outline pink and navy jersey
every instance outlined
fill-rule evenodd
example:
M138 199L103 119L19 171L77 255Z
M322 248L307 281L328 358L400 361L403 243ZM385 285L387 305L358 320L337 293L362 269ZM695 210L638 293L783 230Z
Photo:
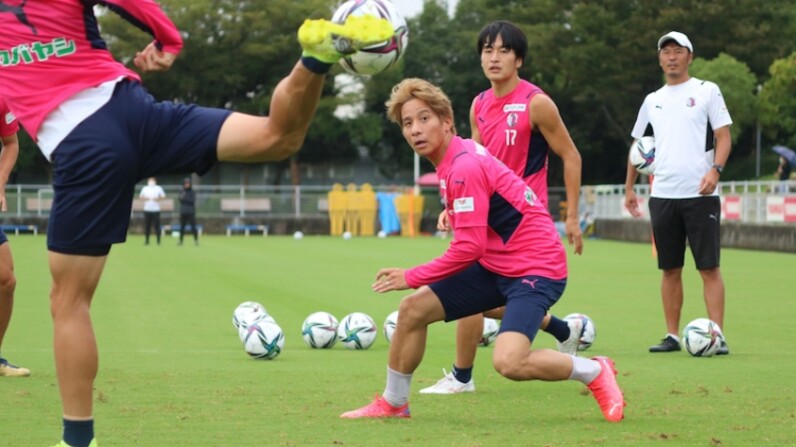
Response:
M81 91L118 78L140 79L138 75L114 59L101 37L93 8L95 4L104 5L154 37L156 43L163 51L178 54L182 47L182 38L174 25L165 15L157 4L151 0L2 0L0 6L0 93L28 133L35 139L41 123L50 112L71 96Z
M476 261L488 270L502 276L514 278L533 275L559 280L567 278L566 252L546 206L538 202L532 189L481 145L456 136L452 140L443 159L436 169L440 179L440 188L445 202L450 224L454 232L454 239L449 248L442 256L430 262L406 271L406 282L412 287L430 284L463 270Z
M486 90L476 97L473 110L476 125L483 145L493 154L502 161L528 184L536 193L540 201L546 206L548 201L548 192L547 179L549 146L542 133L532 133L529 105L530 101L536 94L545 94L539 87L521 79L519 85L510 93L499 98L495 97L493 89Z
M13 135L18 132L19 127L18 122L15 116L9 109L5 101L0 97L0 137L7 137Z

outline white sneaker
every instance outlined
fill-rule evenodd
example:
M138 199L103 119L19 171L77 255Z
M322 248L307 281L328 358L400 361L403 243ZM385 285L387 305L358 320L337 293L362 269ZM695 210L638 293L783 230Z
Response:
M474 382L472 378L466 384L459 381L454 377L453 372L449 373L443 368L444 377L438 381L435 385L419 390L420 394L455 394L465 392L474 392L475 390Z
M569 338L563 342L557 342L557 347L560 352L576 356L578 351L578 347L583 330L583 322L580 318L566 319L570 332Z
M10 364L5 358L0 357L0 376L15 377L26 377L30 376L30 370Z

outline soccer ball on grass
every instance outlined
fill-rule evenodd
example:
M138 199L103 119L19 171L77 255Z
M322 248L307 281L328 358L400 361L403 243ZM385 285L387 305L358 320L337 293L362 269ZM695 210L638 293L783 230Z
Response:
M483 324L483 332L482 337L479 341L479 346L488 346L494 342L498 334L499 328L499 324L497 320L491 318L485 317Z
M313 313L306 318L302 325L302 337L305 343L312 348L321 349L325 349L333 347L336 344L337 338L338 321L331 313L321 311Z
M244 340L244 349L249 356L255 359L261 359L270 360L276 358L281 352L284 346L285 338L282 330L277 324L264 320L259 320L248 326Z
M563 320L573 319L577 318L581 320L583 329L579 338L579 343L577 349L579 351L584 351L590 348L596 339L596 327L592 319L587 315L580 313L572 313L565 316Z
M354 312L345 316L340 322L337 333L339 340L346 348L354 350L362 350L370 348L375 341L377 334L377 328L371 317L366 314L359 312Z
M693 356L698 357L709 357L715 354L721 344L723 338L723 334L718 324L707 318L698 318L688 323L682 331L682 342L687 352Z

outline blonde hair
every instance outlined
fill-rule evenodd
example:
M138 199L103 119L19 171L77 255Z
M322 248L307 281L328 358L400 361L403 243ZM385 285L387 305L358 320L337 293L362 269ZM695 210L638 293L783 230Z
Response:
M402 81L393 87L389 100L385 103L388 118L395 123L401 126L402 122L401 110L404 104L413 99L417 99L425 102L431 109L436 114L442 119L451 118L451 130L454 135L456 134L452 105L450 100L446 94L438 87L425 80L417 78L407 78Z

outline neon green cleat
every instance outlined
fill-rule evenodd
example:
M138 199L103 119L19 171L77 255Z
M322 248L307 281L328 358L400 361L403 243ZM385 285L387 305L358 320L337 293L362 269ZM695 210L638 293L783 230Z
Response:
M62 440L61 442L54 446L52 447L72 447L70 446ZM96 439L93 439L89 445L89 447L98 447L98 445L96 441Z
M345 55L354 53L363 48L390 39L394 34L394 29L388 20L369 15L361 16L348 16L344 24L339 24L322 19L314 20L307 19L298 30L298 39L304 51L302 55L312 57L324 63L336 63Z

